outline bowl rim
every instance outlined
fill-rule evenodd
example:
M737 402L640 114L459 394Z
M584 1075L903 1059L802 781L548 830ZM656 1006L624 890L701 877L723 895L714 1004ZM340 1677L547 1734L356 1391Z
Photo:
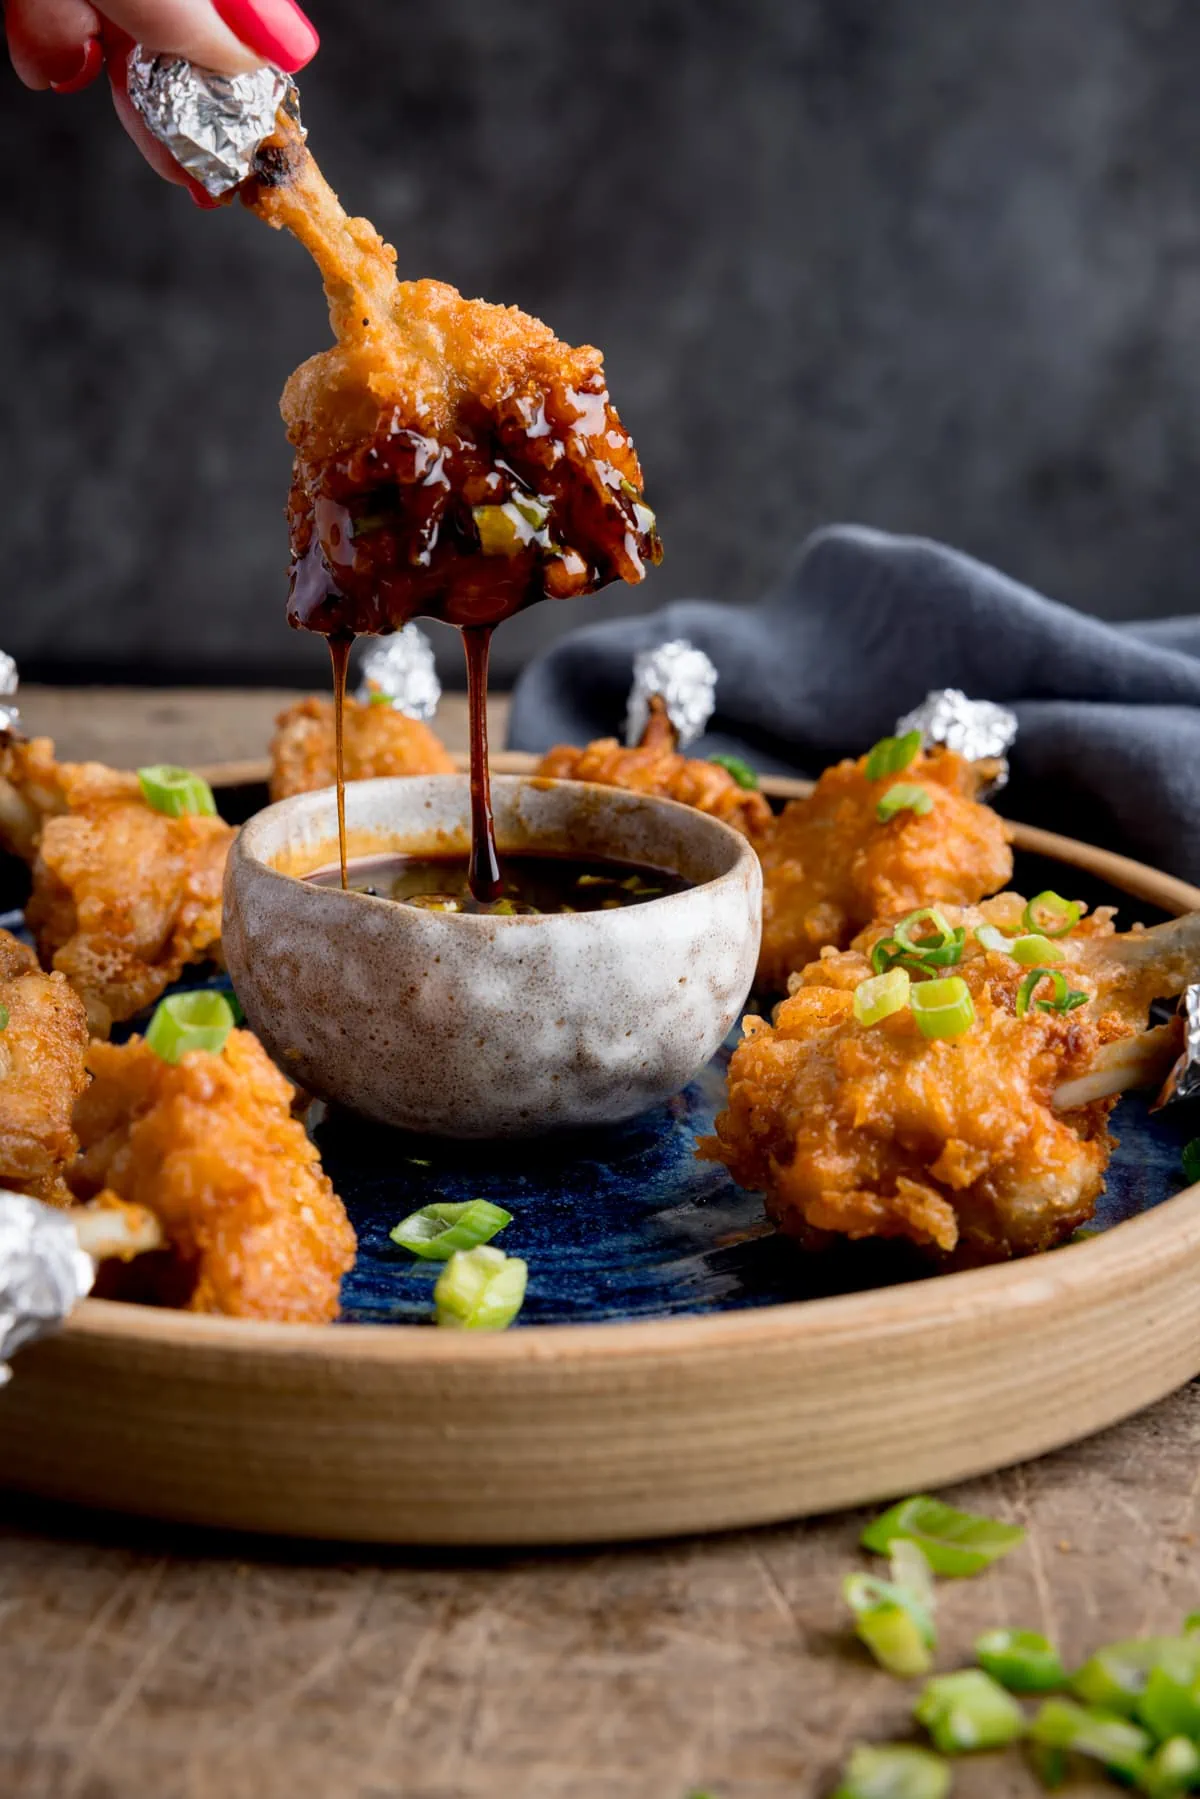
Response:
M622 919L655 908L695 904L697 896L745 878L760 876L761 865L749 839L722 820L666 797L598 784L513 772L492 774L493 793L535 784L540 788L568 788L597 796L593 804L610 808L617 804L628 810L665 811L688 818L688 828L709 835L732 853L728 868L704 880L690 883L679 892L642 901L638 906L607 912L524 914L431 912L423 908L405 907L383 897L337 887L316 887L310 878L278 866L254 844L256 829L271 815L319 797L335 796L336 788L328 787L286 797L259 810L241 828L230 853L227 880L240 860L249 860L260 873L313 893L334 895L334 904L352 902L386 910L390 916L414 916L446 922L447 928L536 927L596 928L596 919ZM387 786L411 793L414 783L462 784L468 777L462 772L411 776L385 776L347 783L347 792ZM662 872L679 873L667 864Z

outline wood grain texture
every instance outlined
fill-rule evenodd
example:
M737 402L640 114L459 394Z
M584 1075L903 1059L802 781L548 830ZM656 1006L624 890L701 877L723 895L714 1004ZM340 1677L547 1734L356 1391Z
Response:
M724 1799L825 1799L850 1742L904 1733L913 1689L879 1674L846 1636L837 1594L842 1573L854 1564L861 1513L672 1544L530 1556L350 1549L242 1538L60 1509L41 1501L0 1496L0 1792L8 1799L529 1799L680 1799L699 1786ZM986 1576L942 1588L940 1665L960 1663L979 1629L1002 1622L1042 1627L1059 1638L1069 1662L1116 1635L1174 1628L1200 1595L1200 1387L1192 1385L1125 1424L1039 1461L947 1492L956 1502L1025 1522L1028 1544ZM961 1762L955 1799L1033 1799L1040 1789L1015 1755ZM196 742L195 761L214 761L233 753L216 735ZM173 695L137 695L128 728L145 732L145 709ZM72 696L81 731L87 729L87 695Z

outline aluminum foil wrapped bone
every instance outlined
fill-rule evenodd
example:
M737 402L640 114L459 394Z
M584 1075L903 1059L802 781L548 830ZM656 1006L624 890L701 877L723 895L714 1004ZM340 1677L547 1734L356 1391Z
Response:
M9 1378L8 1358L24 1345L57 1329L92 1286L96 1269L92 1260L80 1247L69 1211L49 1207L34 1199L0 1189L0 1385Z
M17 730L19 723L19 710L15 704L11 703L11 697L17 693L19 684L18 667L13 657L0 650L0 733Z
M395 634L374 641L362 656L356 698L365 704L376 694L386 696L394 709L413 719L425 721L434 718L442 693L432 645L426 634L413 624L407 624Z
M250 175L258 148L272 134L279 108L285 105L298 122L298 97L289 77L274 65L236 75L219 74L172 55L156 54L136 45L130 52L128 62L128 96L150 132L213 199L229 193Z
M922 703L897 721L894 731L898 737L919 728L924 749L943 744L969 761L998 760L1002 765L984 790L984 797L991 797L1005 786L1008 780L1007 753L1017 737L1018 720L1012 711L991 701L970 699L960 689L930 690Z
M1179 1000L1178 1010L1183 1026L1183 1050L1167 1078L1154 1109L1200 1095L1200 982L1189 986Z
M714 709L717 670L707 654L684 639L671 640L639 653L635 659L625 725L625 741L631 748L640 743L649 719L649 700L652 695L661 695L681 749L702 736Z

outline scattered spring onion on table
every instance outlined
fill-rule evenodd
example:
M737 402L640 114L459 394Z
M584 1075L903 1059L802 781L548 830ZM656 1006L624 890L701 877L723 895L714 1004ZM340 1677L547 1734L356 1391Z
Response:
M488 1242L512 1222L512 1214L488 1201L476 1199L466 1202L437 1202L426 1205L405 1218L389 1234L392 1241L422 1259L446 1261L457 1251L472 1249Z
M1188 1142L1184 1147L1181 1153L1181 1161L1182 1169L1186 1179L1191 1183L1200 1182L1200 1136ZM1195 1615L1200 1621L1200 1614Z
M907 783L895 783L876 803L876 817L879 822L887 822L904 810L911 811L917 816L927 815L933 808L933 799L928 790L919 785Z
M888 1554L895 1540L905 1539L920 1548L934 1574L955 1577L969 1576L981 1572L1024 1540L1025 1529L986 1517L959 1510L929 1496L919 1495L901 1501L865 1527L860 1540L863 1547L880 1554Z
M437 1325L450 1328L495 1330L507 1328L518 1314L524 1301L527 1279L527 1264L520 1258L506 1256L502 1251L485 1244L474 1248L455 1251L445 1265L433 1289Z
M987 1673L976 1668L930 1678L914 1708L914 1718L926 1728L936 1748L946 1756L1003 1747L1023 1736L1026 1728L1025 1714L1015 1699Z
M1043 1704L1030 1726L1030 1736L1033 1743L1047 1749L1064 1751L1100 1763L1105 1769L1126 1779L1136 1781L1144 1772L1153 1743L1148 1733L1124 1719L1062 1699L1050 1699Z
M759 778L756 772L744 759L732 754L714 754L706 759L714 765L723 768L740 788L749 791L758 790L760 785Z
M929 1566L915 1545L906 1542L892 1561L889 1582L865 1573L848 1574L843 1583L843 1596L854 1615L856 1633L882 1667L902 1678L928 1673L932 1665L932 1651L937 1647Z
M986 1632L975 1641L975 1657L982 1669L1010 1691L1020 1693L1051 1691L1064 1685L1066 1676L1058 1651L1043 1634L1031 1631L998 1628Z
M903 1744L864 1745L853 1750L833 1799L946 1799L951 1790L952 1770L947 1761L925 1749Z
M186 769L169 765L156 765L140 768L137 772L143 797L154 810L173 818L192 815L215 816L217 811L211 786L199 776Z
M145 1044L164 1062L177 1065L186 1053L197 1049L220 1054L235 1024L233 1008L223 994L210 991L194 991L170 996L160 1002L145 1032Z
M877 742L866 755L865 774L868 780L875 781L903 772L919 754L922 743L922 733L918 728L898 737L885 737Z

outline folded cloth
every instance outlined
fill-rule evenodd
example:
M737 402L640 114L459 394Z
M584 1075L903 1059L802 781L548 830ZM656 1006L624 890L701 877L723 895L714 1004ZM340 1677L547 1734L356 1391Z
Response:
M1200 884L1200 616L1117 626L1080 614L941 544L839 525L812 535L777 588L748 609L702 601L679 601L652 615L589 626L564 639L525 670L514 693L509 747L527 750L621 734L634 654L669 638L686 638L709 653L718 671L715 714L692 755L734 751L764 772L816 774L835 759L860 753L933 689L951 687L1013 707L1021 725L1000 807L1007 815L1122 851Z

